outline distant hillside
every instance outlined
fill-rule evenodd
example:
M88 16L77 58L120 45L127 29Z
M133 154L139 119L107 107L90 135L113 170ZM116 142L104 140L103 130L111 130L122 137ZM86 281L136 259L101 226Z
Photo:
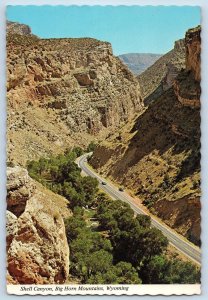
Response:
M135 75L138 75L145 71L145 70L153 64L162 56L161 54L143 53L129 53L121 55L119 57L128 67Z

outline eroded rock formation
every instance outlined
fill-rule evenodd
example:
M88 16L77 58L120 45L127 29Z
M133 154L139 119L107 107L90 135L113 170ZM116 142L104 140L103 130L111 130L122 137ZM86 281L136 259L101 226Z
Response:
M27 170L19 167L14 167L16 168L8 168L7 171L7 191L8 189L7 196L7 206L8 210L18 217L24 212L27 201L33 196L35 188L35 186L32 180L29 176Z
M30 27L24 24L17 23L15 22L7 21L6 23L7 29L7 33L10 34L10 33L12 34L27 35L31 35L31 31Z
M188 30L185 37L186 53L186 68L189 72L190 69L194 74L194 77L196 81L200 81L201 77L201 32L201 28L199 25L198 27Z
M74 144L86 145L92 140L107 134L122 123L126 122L134 116L135 112L142 111L143 103L141 99L139 84L137 80L123 63L113 55L111 46L108 42L104 42L89 38L70 39L39 39L31 35L16 34L16 31L9 30L7 36L7 70L8 124L8 157L16 162L24 164L26 160L43 155L60 152Z
M186 50L186 69L180 73L174 82L174 90L177 97L180 102L185 106L196 107L200 107L200 97L201 91L200 86L200 82L201 74L200 76L201 57L200 59L201 51L201 39L200 35L201 31L200 25L199 27L189 30L186 34L185 40Z
M18 167L8 168L7 175L7 187L8 191L7 198L8 207L7 216L7 243L8 283L13 284L41 284L64 283L68 277L69 267L69 249L65 233L65 228L62 215L58 206L62 201L62 210L64 205L67 211L67 204L65 199L52 193L48 194L46 188L43 192L29 176L26 170Z

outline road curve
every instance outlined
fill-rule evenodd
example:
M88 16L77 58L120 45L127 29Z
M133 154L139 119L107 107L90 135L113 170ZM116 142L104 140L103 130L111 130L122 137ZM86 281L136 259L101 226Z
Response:
M87 163L87 157L91 154L87 153L79 157L76 161L78 165L86 175L96 178L99 182L99 188L109 195L113 199L119 199L129 204L134 211L139 214L143 214L147 215L147 213L139 207L133 203L133 199L130 195L125 192L119 191L117 187L103 178L93 170L91 169ZM151 216L151 221L152 225L162 231L162 232L168 239L171 244L186 256L199 265L201 261L201 252L199 248L190 242L163 223L158 221L157 219ZM107 184L105 185L101 184L104 180Z

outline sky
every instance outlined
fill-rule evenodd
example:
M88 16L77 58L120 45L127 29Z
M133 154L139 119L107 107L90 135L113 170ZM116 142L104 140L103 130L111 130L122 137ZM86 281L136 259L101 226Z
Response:
M166 53L173 48L175 41L184 37L187 29L192 28L200 24L200 8L196 6L50 6L46 5L42 6L9 6L7 8L7 19L13 21L29 25L32 29L32 33L42 38L83 37L90 37L109 42L112 44L114 54L117 55L128 53L155 53L162 54Z

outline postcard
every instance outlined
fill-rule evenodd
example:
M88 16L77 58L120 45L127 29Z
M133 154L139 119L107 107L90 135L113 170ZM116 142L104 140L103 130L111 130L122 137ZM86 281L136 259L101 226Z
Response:
M200 216L200 83L201 79L200 66L201 40L200 7L194 6L61 6L8 5L7 10L6 36L7 54L7 222L7 293L19 295L186 295L200 294L201 263Z

